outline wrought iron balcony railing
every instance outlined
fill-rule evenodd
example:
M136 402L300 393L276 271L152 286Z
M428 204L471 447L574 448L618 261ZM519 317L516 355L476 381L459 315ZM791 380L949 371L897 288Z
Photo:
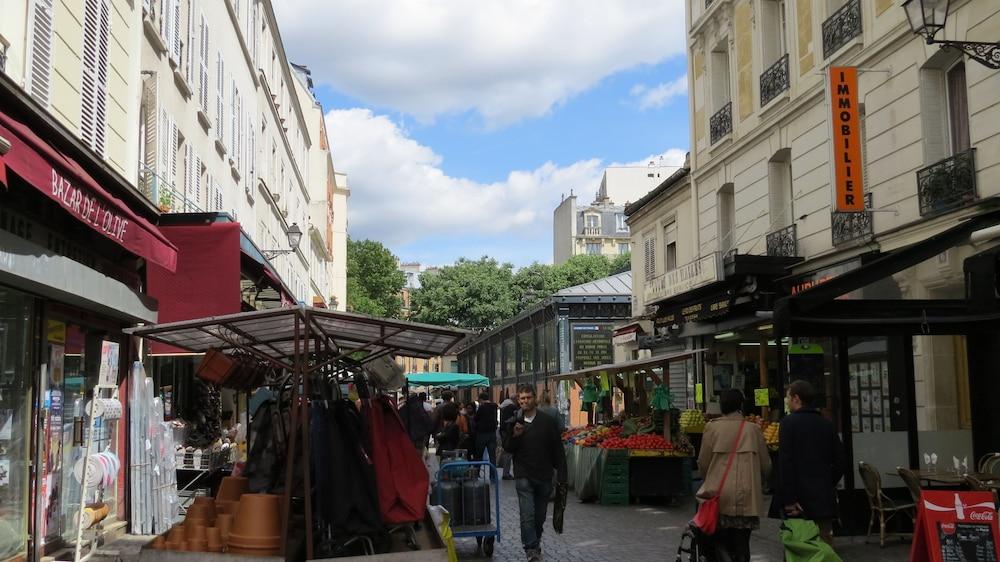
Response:
M792 257L797 256L797 242L796 225L794 224L770 233L766 235L767 256Z
M726 135L732 132L732 102L730 101L714 114L710 118L710 143L714 144Z
M175 186L162 178L152 169L140 161L138 179L138 188L144 195L164 213L197 212L203 212L197 202L188 198L186 194L177 190Z
M822 23L823 50L824 58L828 58L850 41L862 34L862 9L860 0L850 0Z
M832 212L832 244L836 246L855 241L870 240L873 236L872 212L868 210L861 212ZM872 205L871 194L865 193L865 208L870 209Z
M761 107L765 106L772 100L785 91L789 89L790 84L789 75L789 55L786 53L781 57L770 67L763 72L760 77L760 85Z
M934 216L961 207L977 199L975 159L975 149L973 148L916 171L920 216Z
M707 9L709 8L713 1L714 0L705 0L705 8Z

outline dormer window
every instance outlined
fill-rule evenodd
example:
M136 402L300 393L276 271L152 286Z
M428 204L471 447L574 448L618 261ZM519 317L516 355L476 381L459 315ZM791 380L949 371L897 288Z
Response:
M628 232L629 228L625 220L626 217L622 214L616 214L616 226L618 232Z
M600 216L595 214L589 214L585 216L585 226L588 228L600 228Z

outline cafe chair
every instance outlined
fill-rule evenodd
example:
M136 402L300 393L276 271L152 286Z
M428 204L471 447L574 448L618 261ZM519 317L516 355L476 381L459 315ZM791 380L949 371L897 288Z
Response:
M982 456L977 464L977 472L981 474L990 474L993 468L1000 465L1000 453L992 453Z
M916 502L897 503L884 493L879 472L871 465L862 461L859 465L858 470L865 487L870 510L870 516L866 544L870 537L877 516L879 522L880 538L880 547L884 548L886 536L892 533L887 533L886 528L887 524L892 518L901 513L906 515L915 522L915 514Z
M922 489L921 488L919 477L916 472L910 469L901 467L897 467L897 472L907 487L914 502L919 504Z
M979 491L990 492L993 496L994 505L997 505L997 494L996 490L975 476L971 475L966 475L965 480L968 488L973 491Z

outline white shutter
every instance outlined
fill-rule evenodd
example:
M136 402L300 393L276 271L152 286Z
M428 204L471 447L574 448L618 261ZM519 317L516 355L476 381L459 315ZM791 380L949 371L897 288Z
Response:
M172 57L179 66L182 62L181 41L182 37L181 32L181 0L171 0L173 17L173 32L172 41L169 47L171 49Z
M207 171L205 180L206 196L206 201L205 210L210 211L214 210L213 206L214 188L214 182L213 178L212 173Z
M256 129L252 115L250 121L248 124L249 131L248 142L248 154L247 163L249 175L246 184L252 188L254 187L254 177L256 174L256 162L257 160L255 139L256 133L255 129Z
M194 55L195 51L194 47L196 43L195 34L195 5L194 0L187 0L187 31L184 48L185 48L184 56L185 62L185 76L189 86L193 89L195 79L194 66L196 62Z
M169 39L171 26L170 25L171 20L170 16L171 12L170 7L171 0L158 0L159 9L158 14L160 35L166 44L168 52L170 43Z
M109 51L111 17L110 0L86 0L84 8L82 66L80 136L87 145L102 157L105 153Z
M225 96L224 65L224 61L221 51L217 54L216 109L216 121L217 137L221 142L225 142L225 119L224 102Z
M157 134L160 114L157 103L156 77L149 77L144 80L142 105L144 113L143 117L144 135L142 139L143 147L141 154L145 168L141 177L143 192L148 196L152 196L156 179L155 174L157 170L158 152Z
M201 13L200 52L199 77L199 98L202 110L206 115L210 112L208 103L209 97L209 80L208 76L209 54L209 28L207 19Z
M201 180L202 176L201 171L201 161L199 156L195 155L194 158L193 191L192 196L196 211L200 211L204 209L201 202Z
M159 127L157 132L158 154L158 160L156 168L158 190L166 188L166 184L169 176L168 172L170 157L170 119L168 114L165 109L161 109L159 123Z
M239 150L238 146L239 138L239 96L235 80L231 81L230 117L230 144L229 142L230 157L238 166L239 158Z
M42 105L47 107L49 103L51 80L53 30L53 0L34 0L31 7L31 19L28 43L30 47L28 58L28 78L27 83L29 94Z
M215 210L219 211L223 210L224 206L222 187L222 184L216 184L216 193Z
M254 65L253 71L256 76L259 67L258 48L259 40L258 39L259 33L257 29L257 13L256 4L252 3L249 10L250 16L250 28L247 33L248 39L251 45L251 52Z
M176 186L178 178L177 174L178 140L178 130L175 122L170 118L170 127L169 150L170 158L169 181L169 188L176 193Z

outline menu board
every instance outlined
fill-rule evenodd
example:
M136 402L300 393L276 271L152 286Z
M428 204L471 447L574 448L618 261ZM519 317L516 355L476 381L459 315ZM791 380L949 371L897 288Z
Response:
M991 492L967 492L923 491L918 506L918 513L909 562L997 562L1000 557L1000 544L996 510Z
M850 382L849 380L852 431L856 433L863 432L874 432L891 431L891 412L889 406L889 378L888 365L886 361L861 361L849 363Z
M572 343L573 361L573 368L576 370L613 363L613 346L612 342L613 332L612 326L608 324L578 324L572 325L573 339Z

